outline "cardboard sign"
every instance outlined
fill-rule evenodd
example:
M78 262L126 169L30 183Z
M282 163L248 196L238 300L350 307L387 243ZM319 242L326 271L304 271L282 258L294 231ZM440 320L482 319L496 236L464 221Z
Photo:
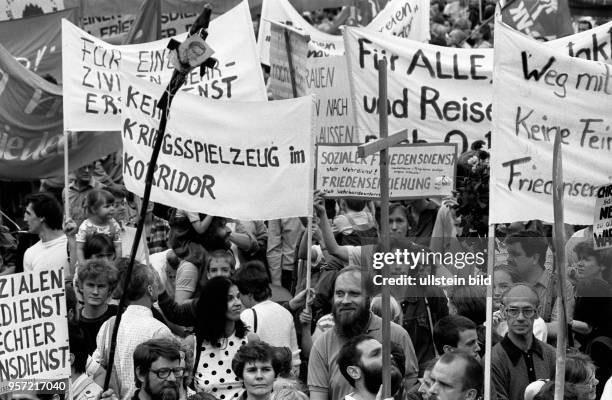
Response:
M289 57L291 57L291 62L294 69L293 72L297 93L306 93L305 86L304 67L308 65L307 57L309 37L287 25L272 22L270 50L271 63L269 83L269 87L274 99L288 99L294 97L292 85ZM290 56L288 52L287 38L289 39ZM287 35L284 34L286 29Z
M162 148L156 167L151 195L152 201L185 210L245 220L262 220L310 215L312 211L312 142L312 116L313 106L311 97L271 102L230 102L207 99L180 92L173 101ZM144 191L146 171L161 116L160 110L154 107L153 99L158 99L165 88L135 77L123 75L122 98L123 173L125 185L132 192L142 196Z
M360 135L374 134L378 136L379 125L378 110L378 59L384 56L388 61L388 103L390 132L408 129L411 142L448 142L457 143L459 153L466 152L475 140L490 142L492 109L491 102L491 86L493 59L493 49L462 49L437 46L371 32L367 29L346 27L344 33L352 95Z
M425 197L450 196L454 188L456 165L456 144L443 143L441 144L419 144L394 146L389 149L389 187L391 200L397 200ZM346 198L380 199L380 185L379 154L360 159L357 154L357 144L351 145L324 145L318 144L317 152L316 188L325 191L327 197Z
M66 130L121 130L120 90L122 86L119 69L164 86L169 82L173 69L168 60L167 39L135 45L116 46L110 45L90 35L64 20L62 25L63 51L62 55L64 82L64 125ZM213 99L222 99L246 101L257 101L266 100L266 90L256 52L254 34L248 4L245 0L229 12L212 21L209 28L208 44L216 50L215 57L219 62L218 66L201 77L197 69L190 72L182 90ZM186 34L176 38L181 41L186 39Z
M120 137L117 132L110 133L84 132L70 132L65 134L63 129L62 96L62 88L46 81L32 72L27 70L0 45L0 180L37 180L41 178L64 175L64 142L68 141L70 171L118 150L121 145Z
M494 139L491 158L491 187L489 223L503 223L535 219L554 223L552 200L552 162L554 136L558 132L562 138L565 223L583 225L592 223L596 197L599 187L608 183L612 174L612 120L609 112L612 107L612 90L609 86L612 67L607 64L570 57L512 30L505 23L495 27L496 37L494 83Z
M612 185L602 186L598 191L595 206L595 212L593 229L594 243L594 248L597 250L612 248Z
M4 388L9 381L30 378L40 380L56 380L68 378L71 373L69 359L68 329L63 268L30 272L0 276L0 337L2 341L0 348L0 381Z

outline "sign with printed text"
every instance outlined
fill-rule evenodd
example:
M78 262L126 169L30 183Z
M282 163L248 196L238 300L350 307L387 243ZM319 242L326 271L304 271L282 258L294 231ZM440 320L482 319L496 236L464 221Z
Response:
M27 378L41 380L58 380L70 377L71 372L69 360L68 327L63 268L38 271L0 276L0 337L2 341L0 348L0 382L4 383Z
M465 49L442 47L400 38L373 33L366 29L347 27L344 33L349 72L351 79L353 99L360 135L371 134L378 135L379 128L378 105L378 61L382 56L388 59L388 93L389 131L409 130L410 142L456 142L460 153L467 151L471 143L477 140L490 141L492 108L491 103L491 87L493 59L493 49Z
M121 118L120 93L121 85L119 70L165 86L168 82L174 70L168 59L167 39L135 45L115 46L106 43L90 35L64 20L62 26L63 52L62 56L64 81L64 127L68 130L121 130ZM182 90L207 98L246 101L262 101L267 99L261 68L257 59L254 35L248 4L245 0L233 9L211 22L209 29L208 45L215 50L215 57L220 63L213 69L208 69L201 78L198 69L191 71ZM185 40L187 34L177 37L179 41Z
M313 140L312 125L313 100L311 96L294 99L270 102L233 102L212 100L181 92L173 100L161 151L155 170L151 195L152 201L185 210L245 220L266 220L310 215L312 211ZM122 75L122 99L123 175L127 189L139 195L144 194L145 176L162 112L154 106L153 100L160 97L165 88L132 76Z
M285 37L283 29L288 29L297 95L301 97L311 94L315 94L315 122L316 142L321 143L357 143L361 141L354 123L354 116L353 105L350 99L350 91L346 60L344 56L331 56L319 58L307 58L308 37L302 35L286 25L272 23L272 29L270 83L270 88L275 99L284 99L293 97L289 63Z
M494 139L491 158L491 186L489 223L504 223L534 219L553 223L552 190L553 142L556 134L560 134L562 139L563 165L564 218L566 223L583 225L592 223L596 196L600 187L609 183L612 178L612 122L609 111L612 107L612 91L609 86L612 69L608 64L571 57L514 31L505 24L498 24L495 28L496 35L494 83Z
M595 205L595 212L593 229L594 243L594 248L597 250L612 248L612 185L606 185L608 186L603 186L598 190Z
M393 146L389 150L389 187L391 200L398 200L425 197L450 196L454 188L457 153L456 144L442 143L438 144L418 144ZM318 144L317 152L316 188L325 191L327 197L338 198L357 198L380 199L380 182L379 153L365 158L358 157L357 150L358 145L326 145Z

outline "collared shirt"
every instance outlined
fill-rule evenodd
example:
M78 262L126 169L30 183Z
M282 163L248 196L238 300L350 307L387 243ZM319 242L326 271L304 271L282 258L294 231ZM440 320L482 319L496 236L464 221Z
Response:
M558 316L560 304L557 293L558 289L551 271L547 269L545 269L539 279L533 286L534 289L538 295L540 304L538 310L541 317L547 322L558 320ZM575 302L574 289L572 284L566 279L565 297L568 323L572 321L573 317Z
M169 236L170 228L169 223L165 220L156 216L153 216L152 222L149 233L146 238L147 246L149 250L149 254L152 254L164 251L168 249L167 241Z
M118 332L114 363L114 367L119 381L118 391L121 399L128 400L136 388L135 383L133 359L134 350L140 344L154 338L173 338L172 334L169 328L161 322L154 318L151 309L140 305L129 305L122 316ZM92 358L104 367L108 361L112 331L115 319L111 318L105 322L99 330L96 342L97 346Z
M355 390L342 375L337 363L338 353L347 340L339 336L335 329L330 329L319 337L313 345L310 355L308 369L308 385L311 392L318 392L327 395L330 400L343 400L345 396ZM406 360L406 383L409 387L416 382L418 371L418 361L409 335L402 327L392 322L390 336L391 343L396 345L403 350ZM370 312L370 320L365 333L382 343L382 319Z
M491 378L496 390L498 396L498 400L506 399L513 400L523 400L524 391L528 384L538 379L554 379L555 369L555 349L551 346L532 337L532 344L528 350L524 351L517 347L506 334L503 340L492 348L492 357Z

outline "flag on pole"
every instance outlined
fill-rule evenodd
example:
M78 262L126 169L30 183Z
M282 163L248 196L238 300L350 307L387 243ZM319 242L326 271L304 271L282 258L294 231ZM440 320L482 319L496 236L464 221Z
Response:
M144 0L140 6L135 20L132 24L130 30L126 36L123 44L137 44L151 42L161 39L161 0Z
M538 40L547 41L557 39L574 33L572 26L568 2L567 0L510 0L510 4L506 6L502 12L502 19L504 23L521 32Z

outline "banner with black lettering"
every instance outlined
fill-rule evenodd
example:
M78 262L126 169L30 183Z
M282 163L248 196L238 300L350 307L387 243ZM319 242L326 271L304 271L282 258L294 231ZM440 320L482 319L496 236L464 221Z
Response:
M262 10L258 36L258 44L261 63L265 65L270 65L271 21L279 23L289 24L310 37L310 49L306 57L324 57L344 54L344 45L342 36L329 34L319 30L306 21L294 7L289 0L263 0ZM379 33L404 37L420 41L429 40L429 0L420 1L414 0L391 0L367 28Z
M121 130L121 123L119 99L121 85L119 70L123 71L165 86L169 81L173 71L168 59L167 39L135 45L114 46L92 36L65 20L62 25L64 88L64 100L65 130ZM253 28L247 0L210 23L207 42L215 51L214 57L219 61L218 66L200 77L198 68L191 72L182 90L207 98L247 101L262 101L267 99L261 68L258 61ZM176 38L181 41L185 39L186 34Z
M22 386L24 379L35 379L34 383L40 391L67 391L67 381L62 382L62 387L40 387L58 380L66 380L71 376L67 314L64 281L64 272L61 268L0 276L0 336L2 343L0 354L0 393L9 392L27 391L28 387Z
M593 229L594 243L594 248L597 250L612 248L612 184L600 187L597 192Z
M311 215L312 209L313 166L313 100L311 96L270 102L240 102L216 101L181 92L173 100L162 147L156 167L151 195L152 201L185 210L245 220L263 220ZM144 193L146 171L162 112L154 105L163 92L163 87L129 75L122 75L122 102L123 174L125 185L130 191L140 195Z
M430 197L443 197L452 195L455 181L457 154L456 144L442 143L440 144L410 144L394 146L389 149L389 194L391 200L397 200ZM358 144L342 145L326 145L318 144L317 148L316 163L316 188L325 191L326 197L343 198L380 199L380 182L379 153L365 158L359 158L357 151Z
M567 51L568 56L607 63L612 63L612 21L589 30L547 42L546 44L560 50Z
M391 36L374 33L366 29L346 27L344 34L349 73L359 135L379 134L378 101L378 60L384 56L388 61L388 93L389 131L394 132L409 128L409 138L411 142L457 142L459 153L467 151L471 143L477 140L490 141L493 49L465 49L442 47Z
M60 176L64 174L64 141L68 140L70 171L118 150L122 143L118 132L109 133L81 132L69 132L65 135L63 130L62 95L62 88L49 82L32 72L27 70L0 45L0 180L36 180L47 177Z
M61 59L61 21L63 18L76 22L76 9L69 9L43 15L0 22L0 42L23 66L41 76L50 75L60 84L62 80Z
M585 225L592 223L595 197L600 186L607 184L612 174L612 137L610 112L612 108L611 65L570 57L546 45L530 39L504 24L498 24L495 28L496 39L493 101L495 110L493 122L495 137L493 143L491 159L490 212L489 223L503 223L535 219L554 223L552 195L553 140L556 134L560 134L562 139L563 165L564 218L566 223Z

